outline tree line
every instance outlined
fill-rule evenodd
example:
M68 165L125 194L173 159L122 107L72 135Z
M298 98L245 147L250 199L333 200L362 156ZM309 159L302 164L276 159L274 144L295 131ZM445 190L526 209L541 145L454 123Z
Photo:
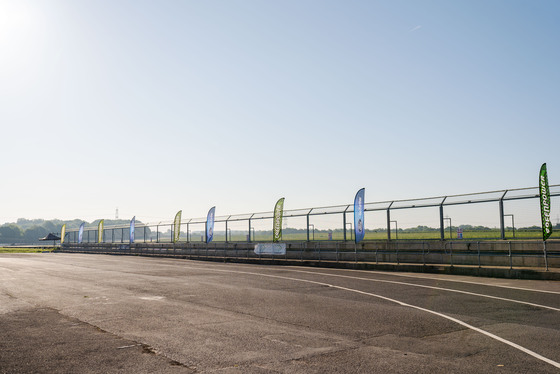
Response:
M66 224L66 230L78 229L84 221L86 228L97 228L100 220L98 219L90 223L83 220L77 219L66 221L56 219L52 220L19 218L16 222L3 224L0 228L0 243L4 244L39 243L39 239L44 237L51 233L59 236L63 224ZM128 220L113 220L107 219L103 222L105 226L122 225L127 225L131 222ZM142 225L141 221L137 220L135 224Z
M30 219L19 218L15 223L6 223L0 227L0 243L4 244L39 243L39 239L44 237L51 233L59 235L62 225L66 224L67 230L78 229L83 222L86 222L86 230L96 230L100 220L95 220L89 223L83 220L77 219L66 221L58 220ZM421 225L420 226L408 228L398 228L398 232L406 233L423 232L436 232L440 229ZM466 232L471 231L494 231L498 228L491 228L483 226L460 225L450 227L454 231L459 228ZM116 230L110 234L105 233L105 237L110 238L106 235L111 235L115 241L127 239L128 231L123 233L122 230ZM112 226L125 226L129 224L130 220L117 220L105 219L105 227ZM284 234L297 234L306 233L307 229L288 228L283 228ZM315 233L339 233L343 231L342 227L335 229L315 229ZM516 231L537 231L541 229L540 226L532 226L516 228ZM365 229L366 233L386 232L386 228L378 228L376 229ZM168 228L166 232L162 230L158 233L160 238L166 237L170 237L171 232ZM155 234L155 230L146 227L146 235L149 239ZM258 230L259 234L272 234L272 230ZM143 229L136 234L143 237L144 233ZM135 225L140 226L143 225L141 221L137 220ZM560 224L556 224L553 229L560 230ZM234 229L233 234L245 233L241 231L238 232ZM511 227L506 227L507 230L511 230ZM449 230L449 226L444 229Z

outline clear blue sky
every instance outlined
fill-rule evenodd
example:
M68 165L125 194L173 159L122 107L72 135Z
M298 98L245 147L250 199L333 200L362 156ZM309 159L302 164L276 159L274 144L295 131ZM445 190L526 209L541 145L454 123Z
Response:
M171 218L181 208L185 217L202 217L215 204L217 216L271 210L279 197L286 197L285 209L352 203L355 192L365 186L367 202L536 186L541 163L548 162L550 184L560 183L560 89L560 1L287 1L54 1L0 0L0 106L2 177L0 200L0 223L14 221L18 218L113 218L118 206L122 219L131 217L150 222Z

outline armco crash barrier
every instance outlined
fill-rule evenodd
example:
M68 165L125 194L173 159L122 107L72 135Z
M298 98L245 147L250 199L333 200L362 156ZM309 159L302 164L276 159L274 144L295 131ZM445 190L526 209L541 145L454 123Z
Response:
M254 252L256 243L190 243L185 242L173 243L135 243L131 244L113 243L69 243L62 246L61 251L68 252L171 256L177 256L185 258L231 261L266 260L298 262L329 263L356 263L409 265L423 265L425 271L430 271L426 267L436 265L473 267L478 268L537 268L543 271L550 270L560 270L560 241L547 241L545 246L542 241L429 241L394 241L369 241L360 243L327 241L323 242L282 242L286 247L285 254L271 254Z

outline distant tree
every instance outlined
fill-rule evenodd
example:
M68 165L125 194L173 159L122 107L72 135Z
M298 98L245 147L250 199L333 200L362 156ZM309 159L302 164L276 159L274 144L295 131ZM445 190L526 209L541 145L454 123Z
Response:
M73 219L75 220L65 221L59 223L60 227L65 223L67 224L67 229L78 229L80 226L84 221L80 219Z
M516 228L516 231L521 232L533 232L537 231L537 232L542 230L542 228L541 226L537 226L533 225L534 226L526 227L522 227Z
M0 241L4 242L5 243L12 242L16 242L22 239L22 233L21 229L17 226L13 224L7 224L9 225L4 225L0 227Z
M24 231L23 235L23 239L27 242L37 242L40 238L44 237L49 234L48 230L41 226L34 226Z
M43 227L49 232L56 233L60 231L61 227L61 225L57 225L52 221L45 221L42 226Z

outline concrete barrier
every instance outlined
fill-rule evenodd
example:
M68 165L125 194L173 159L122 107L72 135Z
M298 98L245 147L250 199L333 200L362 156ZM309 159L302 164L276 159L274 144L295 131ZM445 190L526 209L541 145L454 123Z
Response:
M208 244L202 243L134 243L130 244L118 243L65 243L60 250L64 252L99 253L127 255L170 256L202 260L290 264L386 270L433 272L456 274L535 279L560 279L560 241L548 241L545 248L542 241L442 241L436 240L414 241L369 241L360 243L327 241L323 242L286 242L286 253L282 255L259 255L254 252L255 244L246 242L232 243L217 242Z

